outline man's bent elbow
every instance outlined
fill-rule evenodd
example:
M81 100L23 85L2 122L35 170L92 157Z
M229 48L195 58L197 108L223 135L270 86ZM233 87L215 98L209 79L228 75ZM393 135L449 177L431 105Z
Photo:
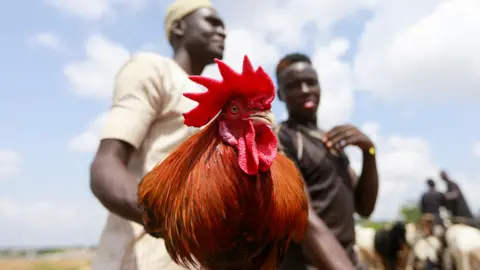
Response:
M90 189L95 197L101 201L104 196L103 195L103 188L101 187L105 186L105 179L104 179L102 171L104 170L105 159L97 156L92 162L90 166Z

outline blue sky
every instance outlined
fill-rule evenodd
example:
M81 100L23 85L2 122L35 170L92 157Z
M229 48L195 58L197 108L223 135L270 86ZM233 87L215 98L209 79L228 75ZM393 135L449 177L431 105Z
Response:
M480 58L473 49L480 45L480 39L471 34L480 29L480 6L473 1L464 0L450 1L430 0L419 6L413 0L387 4L380 1L302 1L298 2L269 0L254 9L255 1L227 5L218 1L214 1L226 22L229 33L225 60L237 67L244 54L248 54L256 65L262 65L271 73L278 58L288 52L300 50L312 56L324 85L324 96L320 113L321 124L327 128L337 124L351 122L373 137L377 145L382 188L375 218L394 218L400 203L408 199L416 199L423 188L423 180L428 176L436 177L438 167L447 168L462 184L476 211L480 204L472 200L480 184L479 158L474 156L474 144L480 141L480 127L477 119L480 114ZM109 107L109 97L81 96L84 92L97 93L99 88L108 94L114 74L125 56L110 48L123 48L128 51L149 50L168 55L172 54L164 40L163 17L166 4L154 0L91 1L90 6L69 0L57 5L55 1L31 1L28 9L22 8L19 1L0 4L0 38L3 48L0 52L0 124L5 129L0 134L0 213L1 225L0 246L21 246L95 244L105 221L105 212L91 194L88 185L88 168L95 145L95 131L88 133L93 136L93 143L71 148L74 137L89 131L90 124ZM276 102L273 110L280 120L285 114L283 104ZM78 76L65 73L66 66L74 66ZM98 34L100 41L96 49L90 38ZM343 53L341 42L333 42L341 38L349 44ZM468 6L468 15L454 12ZM358 153L352 153L352 159L359 165ZM210 67L205 73L215 75L215 67ZM248 21L240 15L242 11L248 11ZM102 7L108 7L111 13L101 13ZM264 14L273 17L263 24ZM90 40L91 55L85 51ZM419 12L407 12L414 5ZM450 20L449 26L441 24L442 20ZM98 66L97 72L87 71ZM294 13L290 5L297 6Z

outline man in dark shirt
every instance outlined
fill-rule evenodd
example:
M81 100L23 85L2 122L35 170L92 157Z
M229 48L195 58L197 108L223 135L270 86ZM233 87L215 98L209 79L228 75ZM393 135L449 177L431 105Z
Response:
M335 127L327 132L317 127L317 111L321 95L320 86L317 74L309 58L305 55L296 53L285 56L279 63L276 70L279 99L285 103L289 114L288 120L275 127L279 142L280 149L293 160L301 172L306 183L311 200L311 205L315 212L333 233L346 252L353 263L358 266L358 260L353 248L355 241L355 225L353 216L355 212L364 217L369 217L374 209L378 192L378 176L376 164L374 144L368 137L355 127L351 125L343 125ZM293 244L289 249L281 269L289 270L311 269L311 264L308 259L310 251ZM361 174L358 178L350 167L349 160L342 149L350 145L358 147L363 151L363 168Z
M439 225L443 225L440 215L440 207L446 205L446 199L444 195L436 189L435 183L432 179L428 179L427 182L428 189L421 197L420 206L420 210L422 214L432 214L435 218L435 223Z
M474 226L473 218L474 220L473 214L464 197L462 192L458 185L450 178L446 171L441 170L440 175L441 179L445 182L448 191L444 194L447 200L447 208L450 212L453 217L457 219L464 219L462 223L466 223Z

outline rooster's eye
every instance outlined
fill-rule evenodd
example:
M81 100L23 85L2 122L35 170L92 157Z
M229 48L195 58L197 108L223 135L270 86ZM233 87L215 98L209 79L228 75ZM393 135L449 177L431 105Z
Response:
M239 110L238 106L234 105L230 108L231 113L235 114L239 112Z

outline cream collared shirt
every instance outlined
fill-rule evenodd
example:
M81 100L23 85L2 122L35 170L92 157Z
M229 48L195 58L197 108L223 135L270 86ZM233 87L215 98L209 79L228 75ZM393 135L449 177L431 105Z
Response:
M203 91L201 87L189 80L187 74L171 59L152 53L140 53L133 56L129 62L125 64L116 77L113 103L108 113L107 120L100 139L118 139L129 143L134 146L137 150L129 165L129 170L137 176L139 180L159 162L163 160L168 154L198 130L184 125L182 113L193 109L196 103L184 97L182 92L198 92ZM133 222L128 221L110 212L105 227L101 235L96 255L92 266L92 270L139 270L184 269L173 262L166 251L163 240L144 235L128 253L127 248L138 235L143 231L143 227Z

